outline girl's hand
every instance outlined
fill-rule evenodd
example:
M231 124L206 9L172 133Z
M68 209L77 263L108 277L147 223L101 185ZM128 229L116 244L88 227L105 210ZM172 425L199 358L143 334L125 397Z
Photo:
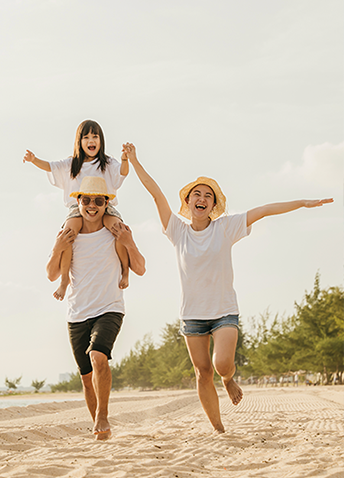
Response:
M137 159L136 154L136 149L134 145L135 144L130 143L126 142L128 143L122 145L123 149L122 150L123 152L130 161L135 160Z
M334 202L333 198L326 198L328 199L314 200L305 200L304 203L304 207L309 208L317 207L321 206L325 204L332 203Z
M33 163L36 158L35 154L28 150L26 150L26 153L23 159L23 163L28 162L29 162Z

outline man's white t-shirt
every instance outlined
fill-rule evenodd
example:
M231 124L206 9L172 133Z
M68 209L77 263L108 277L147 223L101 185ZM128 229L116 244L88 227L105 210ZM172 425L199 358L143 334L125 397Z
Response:
M84 162L80 171L80 172L76 178L72 179L70 175L72 159L71 157L64 160L50 162L51 172L47 172L48 178L52 185L64 190L64 203L66 207L69 207L77 202L76 198L71 198L70 195L73 192L80 191L80 186L83 178L87 176L92 176L103 177L106 182L107 190L109 194L117 194L117 190L122 184L126 176L122 176L120 173L121 164L114 158L109 158L109 164L107 164L104 172L97 168L99 164L95 160L88 162ZM115 207L118 203L117 196L109 202Z
M93 233L85 234L78 234L73 244L73 256L71 266L71 282L69 287L67 317L67 322L81 322L91 318L97 317L107 312L116 312L125 313L123 292L119 287L119 283L121 276L121 264L115 249L115 241L113 235L105 228Z
M228 315L235 315L239 313L236 295L233 285L233 271L231 253L232 245L249 234L252 230L246 226L246 213L224 216L211 222L207 228L201 231L196 231L189 225L172 213L165 233L175 247L181 283L182 293L180 315L181 320L200 319L216 319Z

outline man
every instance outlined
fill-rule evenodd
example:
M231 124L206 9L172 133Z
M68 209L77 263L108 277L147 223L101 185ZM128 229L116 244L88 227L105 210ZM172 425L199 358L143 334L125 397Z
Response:
M104 179L99 177L84 177L78 192L72 193L77 199L83 220L83 227L75 239L71 230L61 231L56 240L47 268L48 280L55 281L60 275L60 263L62 252L73 242L73 258L71 268L71 280L68 301L67 321L72 350L81 375L86 403L94 422L93 432L98 440L105 440L111 436L110 425L108 419L108 407L112 378L108 361L111 357L111 351L121 326L124 315L123 291L119 287L121 276L121 265L115 250L115 239L127 248L129 259L129 266L137 275L145 274L145 260L136 247L129 227L122 223L112 228L112 235L103 225L103 218L109 199Z

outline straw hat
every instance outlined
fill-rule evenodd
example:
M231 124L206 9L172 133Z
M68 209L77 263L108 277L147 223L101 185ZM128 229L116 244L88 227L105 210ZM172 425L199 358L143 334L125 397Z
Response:
M76 198L80 195L95 196L107 196L111 201L116 195L107 193L107 188L105 180L101 177L96 177L88 176L83 178L80 187L80 191L76 191L70 194L70 197Z
M209 217L213 220L217 218L226 212L226 198L217 182L213 179L205 177L198 177L195 181L190 183L185 186L180 190L179 194L181 201L181 206L179 214L187 218L187 219L191 219L190 211L187 204L185 200L188 196L191 190L198 185L205 185L210 187L213 191L216 199L216 203L209 215Z

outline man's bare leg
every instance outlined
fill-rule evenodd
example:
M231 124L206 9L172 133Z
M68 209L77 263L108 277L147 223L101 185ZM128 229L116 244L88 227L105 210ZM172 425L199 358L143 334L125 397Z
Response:
M108 363L108 359L106 355L100 352L92 350L90 353L90 357L93 370L92 382L96 398L96 408L95 412L93 433L95 434L97 440L105 440L111 437L110 425L108 418L108 405L112 382L112 377L110 368Z
M233 404L237 406L243 397L243 394L242 390L233 378L235 371L234 359L238 335L238 330L234 327L222 327L213 333L214 345L213 360L214 366L218 374L221 376L223 384Z
M62 253L60 266L61 274L61 281L59 286L57 290L52 294L56 299L61 301L63 300L68 286L70 281L69 273L72 257L72 246L70 246ZM66 221L64 228L68 228L74 231L76 236L82 228L82 217L74 217L76 218L71 218Z
M122 275L121 279L119 283L119 289L126 289L129 285L129 258L126 247L122 244L116 240L115 245L116 251L121 263L122 271ZM117 217L106 214L103 217L103 224L111 233L111 229L115 224L123 222Z
M209 351L210 341L210 335L206 336L186 336L185 338L191 359L193 363L196 375L198 395L203 408L215 430L218 433L223 433L225 430L221 420L218 396L213 381L213 368Z
M86 404L92 417L92 420L95 421L95 418L97 406L97 400L93 385L92 376L93 376L93 372L88 373L90 374L83 375L81 376Z

